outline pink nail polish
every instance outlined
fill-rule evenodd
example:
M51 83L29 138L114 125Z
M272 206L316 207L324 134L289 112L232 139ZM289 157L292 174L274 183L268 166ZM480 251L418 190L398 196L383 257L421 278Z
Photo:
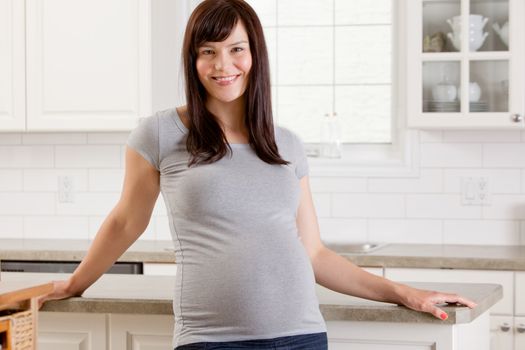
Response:
M442 320L446 320L448 317L449 316L445 313L442 313L440 316Z

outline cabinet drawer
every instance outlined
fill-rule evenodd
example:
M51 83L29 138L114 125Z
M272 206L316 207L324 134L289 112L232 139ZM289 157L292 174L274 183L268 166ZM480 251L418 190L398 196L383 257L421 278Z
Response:
M516 284L516 288L515 309L515 314L521 316L525 315L525 272L516 272L515 274L516 278L515 282Z
M510 271L496 271L474 270L424 269L388 268L385 271L385 277L395 281L431 282L454 283L489 283L500 284L503 288L503 298L491 308L490 313L495 314L513 315L514 292L513 283L513 276L514 272Z
M169 276L175 276L177 272L177 264L173 263L144 263L143 266L143 274L146 275Z

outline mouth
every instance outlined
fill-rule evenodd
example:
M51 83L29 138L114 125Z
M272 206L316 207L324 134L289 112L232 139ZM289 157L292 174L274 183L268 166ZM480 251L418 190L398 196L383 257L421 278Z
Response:
M240 74L236 75L222 76L212 77L213 81L214 79L219 85L223 86L230 85L234 83L240 75Z

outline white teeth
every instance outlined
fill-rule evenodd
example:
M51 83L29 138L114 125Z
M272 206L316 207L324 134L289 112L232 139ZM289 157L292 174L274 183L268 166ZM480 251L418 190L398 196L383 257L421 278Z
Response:
M231 76L229 77L217 77L213 78L216 79L218 81L231 81L235 79L237 77L235 76Z

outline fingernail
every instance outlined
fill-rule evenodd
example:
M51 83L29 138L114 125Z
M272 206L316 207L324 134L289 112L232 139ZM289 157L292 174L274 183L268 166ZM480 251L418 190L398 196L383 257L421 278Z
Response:
M442 320L446 320L448 317L449 316L445 313L442 313L440 316Z

